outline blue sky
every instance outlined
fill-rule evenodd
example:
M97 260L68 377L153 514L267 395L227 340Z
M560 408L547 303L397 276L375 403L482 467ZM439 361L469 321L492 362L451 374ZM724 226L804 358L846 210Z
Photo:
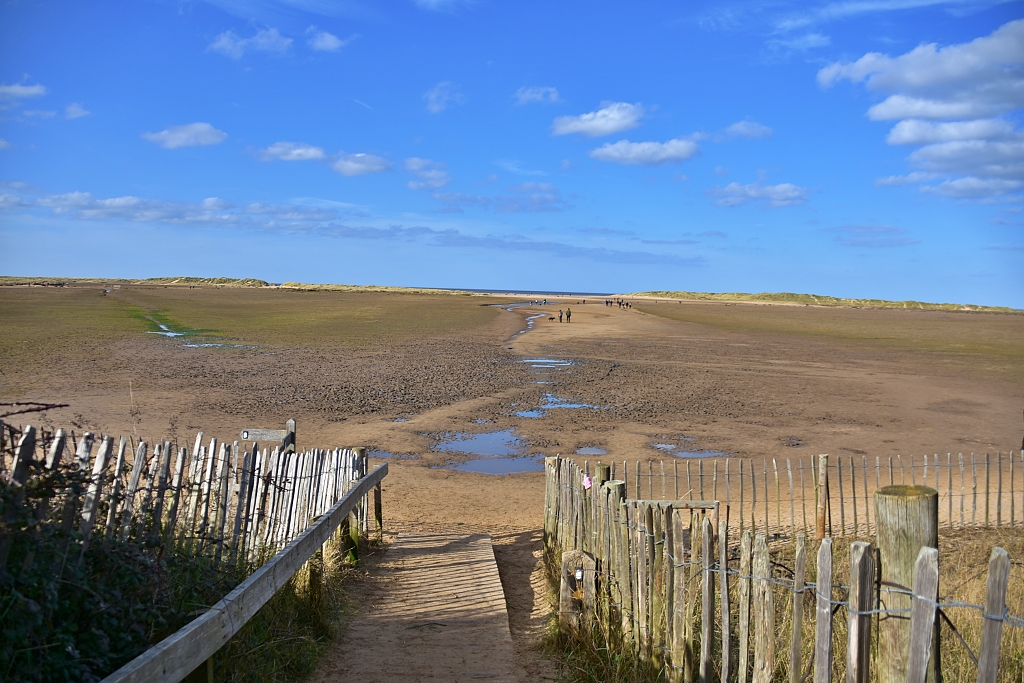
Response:
M0 10L0 273L19 275L124 276L189 275L416 286L590 290L794 291L846 296L1024 306L1024 2L908 0L853 0L836 2L572 3L435 0L257 0L82 2L12 0Z

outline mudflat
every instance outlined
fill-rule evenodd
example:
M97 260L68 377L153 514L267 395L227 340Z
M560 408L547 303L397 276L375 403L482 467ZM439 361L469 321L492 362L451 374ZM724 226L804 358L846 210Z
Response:
M389 532L489 533L505 593L517 663L528 679L551 675L532 649L548 611L539 563L544 486L540 470L498 476L479 472L510 460L529 469L532 455L568 455L589 447L592 461L667 459L653 444L666 442L744 457L845 453L875 456L1018 449L1024 429L1024 315L635 300L628 309L579 298L551 299L546 307L502 297L182 287L124 286L104 294L96 287L0 287L0 401L66 402L71 406L26 418L24 422L154 438L174 436L187 443L197 430L229 440L245 427L280 428L289 417L297 420L299 447L368 446L375 456L390 458L391 473L384 484L384 516ZM497 433L487 438L496 457L466 455L471 436ZM572 323L558 323L558 309L572 308Z

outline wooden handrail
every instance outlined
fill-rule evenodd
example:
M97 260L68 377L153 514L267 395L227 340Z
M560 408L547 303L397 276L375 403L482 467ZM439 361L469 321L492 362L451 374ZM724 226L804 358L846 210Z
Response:
M384 463L365 476L328 511L264 565L202 615L105 678L102 683L130 683L148 681L178 683L225 645L322 545L362 499L388 474L388 464Z

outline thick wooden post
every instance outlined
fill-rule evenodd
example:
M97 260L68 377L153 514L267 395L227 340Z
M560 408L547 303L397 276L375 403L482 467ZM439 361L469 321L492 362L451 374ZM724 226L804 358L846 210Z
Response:
M875 575L875 565L872 544L865 542L854 542L850 549L850 589L848 610L849 614L847 670L847 683L869 683L871 614L867 614L873 607L873 590Z
M773 679L775 659L775 614L771 579L773 575L766 538L764 534L758 534L755 539L753 565L754 585L754 622L755 622L753 683L771 683Z
M998 665L1007 587L1010 567L1010 560L1007 552L1003 548L997 547L991 551L986 595L985 612L978 666L977 683L995 683L998 679Z
M376 537L378 542L383 540L382 500L382 486L379 482L373 489L373 500Z
M563 553L560 575L559 610L559 624L562 629L580 626L581 617L586 613L593 614L596 596L596 562L593 556L583 551L575 550Z
M894 586L911 588L914 576L914 567L922 547L937 548L938 532L938 493L931 487L900 484L885 487L875 492L877 539L881 565L880 570L882 585L881 608L892 611L912 609L911 597L902 589L886 590ZM885 615L879 622L879 628L876 670L878 683L902 683L906 682L910 642L910 621L909 612ZM939 664L939 649L934 646L927 681L936 681Z
M816 615L814 669L813 683L832 683L832 607L831 603L832 581L832 538L822 539L817 558L816 599Z

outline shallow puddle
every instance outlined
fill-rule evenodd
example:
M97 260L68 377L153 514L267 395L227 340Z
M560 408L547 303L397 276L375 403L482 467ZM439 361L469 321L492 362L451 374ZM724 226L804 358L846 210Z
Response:
M581 447L574 452L579 455L590 456L601 456L607 454L607 450L597 447Z
M157 324L161 329L161 331L150 331L146 333L153 334L168 337L175 337L186 336L186 334L182 332L176 332L172 330L167 326L163 324L157 323Z
M527 364L534 368L562 368L574 365L573 361L561 359L541 358L537 358L533 359L524 359L522 362Z
M518 417L532 419L539 418L545 415L545 410L536 409L534 410L529 410L519 411L514 414Z
M544 395L544 401L541 405L541 409L553 409L557 408L572 409L597 409L597 406L583 403L574 403L557 397L549 393Z
M523 441L516 436L512 430L504 430L500 431L477 434L459 433L449 434L432 449L438 452L450 452L481 456L499 457L520 455L524 445Z

